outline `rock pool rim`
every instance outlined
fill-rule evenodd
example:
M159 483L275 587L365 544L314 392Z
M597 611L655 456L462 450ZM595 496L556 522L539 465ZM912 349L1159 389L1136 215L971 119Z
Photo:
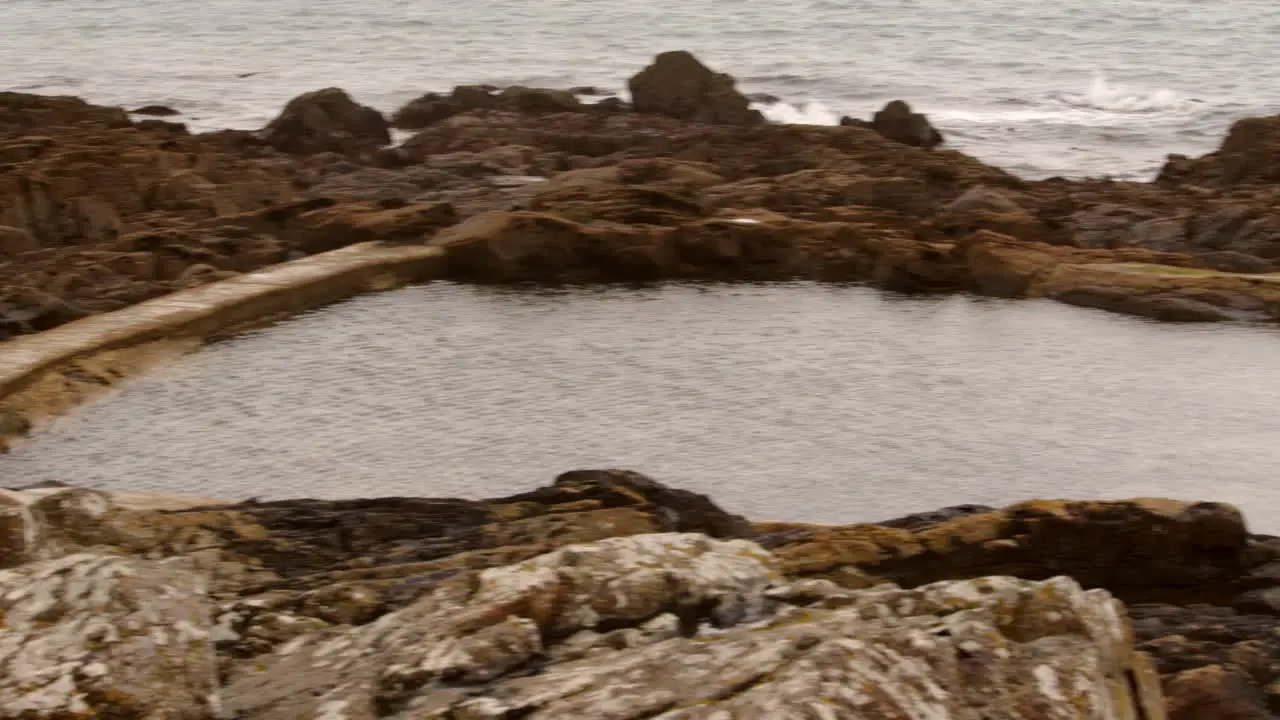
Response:
M366 292L385 290L442 277L445 255L440 249L417 245L392 245L371 241L271 266L258 271L163 296L111 312L96 315L7 342L0 349L0 449L29 432L34 422L57 416L113 387L116 383L171 357L184 354L207 342L223 338Z

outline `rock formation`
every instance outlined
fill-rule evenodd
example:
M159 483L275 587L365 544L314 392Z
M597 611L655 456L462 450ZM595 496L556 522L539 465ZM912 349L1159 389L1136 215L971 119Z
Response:
M661 114L676 118L698 122L743 125L763 123L763 116L757 111L750 109L748 98L737 90L734 79L729 75L712 71L687 51L671 51L658 54L652 63L630 79L628 85L634 109L638 112Z
M301 500L238 504L116 495L68 487L8 492L3 498L26 514L0 516L0 600L7 627L0 646L0 717L63 718L90 707L104 717L291 718L342 712L351 718L556 717L746 717L929 718L945 710L949 717L1162 718L1186 720L1266 716L1280 705L1280 644L1275 633L1280 539L1249 535L1238 511L1226 505L1155 500L1111 502L1035 501L998 509L964 506L871 524L840 526L750 522L719 509L709 498L669 487L633 472L592 470L566 473L545 489L484 501L399 498L347 501Z
M1233 124L1218 151L1198 159L1189 159L1184 156L1171 156L1157 179L1157 183L1191 183L1219 188L1243 185L1280 185L1280 116L1244 118Z
M1198 160L1172 159L1156 183L1019 179L938 144L938 133L904 103L891 103L872 120L835 128L764 124L729 78L709 70L688 52L663 53L632 81L636 113L616 104L584 104L569 90L467 86L412 101L394 116L396 124L419 132L394 148L382 116L334 88L299 96L262 132L228 131L197 136L163 119L132 122L124 109L94 106L74 98L0 94L0 338L45 330L77 319L359 240L430 242L449 248L458 280L820 279L855 280L909 292L974 292L1005 297L1047 297L1079 305L1173 321L1272 320L1280 316L1275 272L1280 254L1280 184L1275 173L1276 118L1238 121L1219 151Z
M391 142L387 121L377 110L358 104L341 89L328 88L303 94L289 101L280 114L260 132L261 138L269 145L285 152L308 154L323 152L352 152L362 148L380 147Z
M391 119L393 127L409 130L421 129L452 116L474 110L496 110L531 114L582 111L596 106L583 106L574 92L565 90L511 86L501 90L479 86L458 86L447 96L436 93L428 93L407 103L397 110Z
M906 101L896 100L890 102L874 114L873 119L869 122L846 116L840 119L841 126L862 127L872 129L889 139L916 147L931 148L942 144L944 140L940 132L931 125L925 115L914 112Z

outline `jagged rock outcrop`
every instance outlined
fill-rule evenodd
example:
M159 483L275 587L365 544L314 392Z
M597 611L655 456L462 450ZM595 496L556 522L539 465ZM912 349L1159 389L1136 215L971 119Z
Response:
M1120 718L1160 718L1164 714L1153 674L1144 658L1134 653L1121 606L1101 591L1085 592L1065 577L1043 584L998 577L904 590L888 586L865 592L844 592L832 585L780 583L768 553L748 541L714 541L698 535L654 534L567 547L527 562L483 571L467 586L445 586L417 603L357 630L335 630L304 636L232 676L223 695L228 709L246 720L281 720L334 711L353 718L533 717L708 718L721 716L800 718L819 706L831 718L991 717ZM531 677L523 670L536 661L542 669Z
M263 141L284 152L306 154L325 152L353 153L383 146L391 142L388 123L378 110L357 103L344 91L338 88L326 88L301 95L289 101L279 115L258 133Z
M1218 188L1245 185L1274 185L1280 183L1280 114L1275 116L1242 118L1234 123L1217 151L1196 159L1174 154L1162 169L1156 181L1161 184L1190 183Z
M687 51L669 51L657 55L652 63L630 79L628 83L633 108L638 112L660 114L680 119L709 123L747 125L764 123L764 118L758 111L751 109L749 99L737 90L735 80L729 75L712 71Z

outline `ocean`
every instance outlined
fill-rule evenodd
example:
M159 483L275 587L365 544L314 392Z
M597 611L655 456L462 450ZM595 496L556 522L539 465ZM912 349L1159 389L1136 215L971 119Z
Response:
M1280 36L1280 6L1268 0L1127 0L1030 3L1019 0L718 1L702 0L490 0L479 4L411 0L202 0L0 0L0 26L7 28L0 49L0 89L81 96L89 101L130 106L159 103L177 107L194 130L261 127L291 96L320 87L341 86L361 101L387 111L422 93L468 82L563 87L589 85L616 92L659 51L687 48L718 70L736 75L744 92L773 94L783 101L763 108L774 121L832 125L843 114L866 117L888 100L903 98L931 117L952 146L1026 178L1097 176L1151 179L1168 153L1199 154L1213 150L1232 121L1243 116L1280 113L1280 81L1274 67L1275 38Z

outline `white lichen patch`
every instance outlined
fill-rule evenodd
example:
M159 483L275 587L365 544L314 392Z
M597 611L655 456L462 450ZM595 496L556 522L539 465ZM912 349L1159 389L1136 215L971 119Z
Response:
M176 566L120 557L80 554L23 566L0 574L0 614L7 626L0 634L0 718L21 717L27 719L100 716L158 717L162 711L174 717L195 718L210 717L208 697L216 692L215 662L209 637L209 610L200 579Z

